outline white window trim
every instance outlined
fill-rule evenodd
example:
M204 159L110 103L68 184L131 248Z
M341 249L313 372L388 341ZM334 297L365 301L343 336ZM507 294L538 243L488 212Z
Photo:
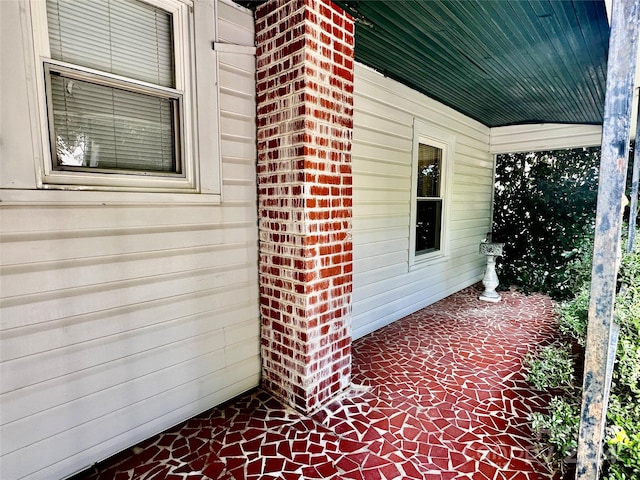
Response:
M173 14L176 89L184 92L181 134L184 176L174 176L145 174L114 173L104 174L95 172L54 170L52 163L45 86L44 63L67 65L50 59L46 6L45 0L31 0L30 5L35 73L35 85L39 118L38 141L42 155L35 155L36 187L45 190L56 190L137 192L188 194L198 193L217 196L208 200L220 204L222 191L221 184L220 121L218 103L218 57L212 46L217 38L215 0L142 0L148 3L168 11ZM92 69L82 67L86 72ZM107 74L115 78L119 76Z
M411 189L410 237L409 246L409 268L416 268L447 260L450 254L450 216L452 191L453 169L455 158L455 150L456 136L449 132L433 124L414 119L413 134ZM443 200L441 226L440 249L432 252L415 255L416 244L417 194L417 182L418 152L420 143L430 145L442 149L443 153L443 167L441 171L441 196Z

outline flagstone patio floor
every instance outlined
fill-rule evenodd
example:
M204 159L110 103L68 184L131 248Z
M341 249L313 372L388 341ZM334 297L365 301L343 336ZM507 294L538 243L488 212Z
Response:
M502 302L494 304L477 301L478 287L470 287L354 342L352 387L342 396L309 417L284 407L262 390L256 390L190 420L100 464L75 479L99 480L268 479L335 479L381 480L400 479L439 480L538 480L554 478L543 463L537 461L527 414L544 409L546 398L527 384L521 366L526 353L554 340L558 334L551 301L546 296L504 292Z

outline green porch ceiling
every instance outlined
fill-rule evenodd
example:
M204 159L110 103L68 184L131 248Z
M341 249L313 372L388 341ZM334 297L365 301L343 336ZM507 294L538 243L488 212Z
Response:
M491 127L532 123L561 123L602 124L606 77L609 28L604 0L336 0L338 4L356 18L356 60ZM245 6L255 6L260 2L238 1Z

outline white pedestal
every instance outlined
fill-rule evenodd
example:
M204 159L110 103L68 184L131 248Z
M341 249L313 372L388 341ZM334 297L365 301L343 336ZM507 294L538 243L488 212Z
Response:
M480 300L495 303L501 301L501 297L495 290L499 283L499 280L495 268L495 262L496 256L492 255L487 255L487 264L484 276L482 282L485 289L483 293L479 297Z

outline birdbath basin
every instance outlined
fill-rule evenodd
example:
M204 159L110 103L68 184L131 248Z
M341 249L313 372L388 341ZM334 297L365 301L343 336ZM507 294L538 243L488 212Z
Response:
M479 249L479 253L489 256L489 255L494 256L502 256L503 254L504 243L487 242L485 241L480 243Z
M499 280L495 268L495 258L503 255L504 243L499 243L485 240L480 243L479 252L487 257L487 263L484 276L482 282L485 288L483 292L479 297L480 300L495 303L500 301L501 299L500 295L495 290L499 283Z

